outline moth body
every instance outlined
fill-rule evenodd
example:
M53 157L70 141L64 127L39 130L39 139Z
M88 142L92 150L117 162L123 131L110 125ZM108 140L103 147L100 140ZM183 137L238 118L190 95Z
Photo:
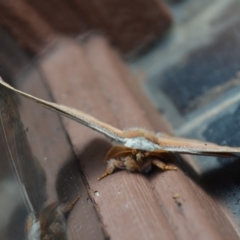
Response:
M97 179L100 180L105 177L113 173L117 169L124 169L133 172L144 172L146 173L150 171L153 164L162 170L176 170L176 167L170 166L160 160L171 160L171 154L163 150L156 150L148 151L141 149L133 149L131 144L131 148L126 146L113 146L107 153L105 161L107 161L107 168L104 174ZM143 138L143 139L148 141L147 139ZM137 145L133 145L136 147Z
M123 145L130 148L142 150L147 151L152 151L157 149L161 149L159 145L153 142L152 142L144 137L135 137L133 138L126 138L124 139L124 143Z
M131 171L138 171L142 172L150 170L152 164L163 170L176 170L176 168L167 165L159 160L168 160L173 158L173 153L215 156L220 157L239 157L240 153L240 147L235 148L226 146L220 146L216 144L208 142L204 142L196 140L169 136L163 133L156 133L140 128L131 128L123 131L101 121L94 117L76 109L43 100L26 93L18 90L6 83L0 78L0 85L1 85L25 97L33 100L47 108L63 115L104 135L118 145L111 148L107 154L105 159L108 163L107 170L99 179L99 180L113 173L116 168L125 169Z
M54 239L63 240L67 240L67 231L66 226L67 216L79 199L79 196L76 198L71 202L69 203L63 203L61 204L57 202L54 202L45 207L36 217L36 213L30 213L30 214L27 219L26 226L27 239L30 240L47 240Z

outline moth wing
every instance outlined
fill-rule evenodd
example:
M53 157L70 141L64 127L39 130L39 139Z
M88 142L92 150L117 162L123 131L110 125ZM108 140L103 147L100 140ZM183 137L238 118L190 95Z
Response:
M59 204L56 200L56 202L54 202L45 207L40 213L39 216L40 223L41 225L41 229L45 229L46 227L47 226L53 221L54 215L58 206L59 206Z
M165 150L153 150L155 151L150 151L149 153L149 157L155 157L163 159L169 161L174 161L175 157L174 157L173 153L170 152Z
M129 155L132 154L132 148L127 147L123 146L115 146L111 147L111 148L106 155L105 160L103 161L107 161L111 159L115 159L119 157L124 157Z
M25 97L35 101L38 103L51 110L59 113L65 116L90 128L103 134L111 139L121 143L123 143L124 140L122 136L123 136L123 132L119 129L118 129L95 118L81 111L62 105L61 105L43 100L21 91L14 88L5 82L0 78L0 85L1 85Z
M222 146L209 142L205 142L197 140L173 137L165 135L162 135L158 137L158 143L163 150L168 151L179 153L187 154L200 155L218 156L221 157L233 157L240 156L240 149L239 147L235 148L234 147Z

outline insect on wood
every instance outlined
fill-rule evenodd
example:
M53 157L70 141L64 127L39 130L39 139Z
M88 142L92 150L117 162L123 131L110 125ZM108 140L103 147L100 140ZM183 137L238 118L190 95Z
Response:
M68 239L67 236L67 231L66 227L67 215L73 208L75 204L76 204L80 197L79 196L69 203L64 203L54 202L45 207L36 217L36 213L30 213L27 219L26 226L26 230L27 240L41 240L39 239L48 240L53 239L64 240Z
M101 175L98 179L99 180L113 173L117 169L125 169L129 171L149 172L153 164L162 170L176 170L176 167L166 164L166 161L175 159L174 158L172 153L178 153L198 155L204 155L224 157L238 157L240 153L240 148L236 148L225 146L220 146L214 143L198 141L197 140L173 137L162 133L154 133L141 128L130 128L125 130L121 130L114 127L95 118L94 117L76 109L43 100L21 91L17 90L6 83L0 78L0 84L5 87L28 98L33 100L47 108L63 115L104 135L112 141L113 145L106 155L105 161L107 162L107 167L105 173Z

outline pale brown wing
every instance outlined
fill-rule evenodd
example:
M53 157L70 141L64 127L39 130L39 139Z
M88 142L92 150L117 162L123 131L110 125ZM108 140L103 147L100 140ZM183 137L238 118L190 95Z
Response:
M240 156L240 148L238 147L235 148L226 146L221 146L213 143L200 141L191 139L180 138L163 135L162 135L158 137L158 143L160 146L162 150L180 153L199 155L208 155L212 156L229 157L233 157Z
M54 226L60 226L64 227L64 221L67 219L63 219L64 216L72 210L75 204L76 204L80 197L79 196L72 201L73 202L65 203L61 203L61 204L58 202L57 201L52 203L47 206L40 212L39 217L40 224L43 237L46 233L47 236L49 231L50 234L56 233L54 234L58 233L57 229L56 227L56 231L51 232L54 228Z
M54 217L54 213L55 213L57 208L59 205L58 201L54 202L50 204L46 207L40 212L39 217L41 228L42 229L46 229L47 226L52 222Z
M61 105L43 100L26 93L16 89L11 86L5 82L0 78L0 84L5 87L15 92L20 94L25 97L35 101L39 103L45 107L51 110L59 113L65 116L90 128L103 134L111 139L116 141L122 143L124 142L122 137L123 133L122 130L118 129L95 118L81 111L62 105Z
M149 157L155 157L170 161L174 161L175 157L174 157L173 153L165 150L153 150L155 151L150 151L149 153Z
M114 146L112 147L111 148L106 155L105 160L103 161L107 161L111 159L115 159L119 157L125 157L132 154L132 150L134 149L123 146Z

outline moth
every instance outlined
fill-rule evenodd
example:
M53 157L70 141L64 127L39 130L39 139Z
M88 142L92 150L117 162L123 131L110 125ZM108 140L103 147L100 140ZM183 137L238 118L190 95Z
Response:
M220 146L214 143L206 142L190 139L181 138L169 136L163 133L156 133L140 128L130 128L125 130L121 130L97 119L90 115L78 110L62 105L42 100L24 92L18 90L12 87L0 78L0 85L1 85L23 96L33 100L47 108L63 115L104 135L112 141L113 145L106 155L105 161L107 162L107 167L105 173L101 175L98 179L99 180L113 173L117 169L123 169L134 172L136 171L143 172L149 172L153 164L162 170L176 170L177 168L166 163L166 161L173 159L173 153L177 153L199 155L204 155L224 157L238 157L240 152L240 148L236 148L225 146Z
M73 202L61 204L57 201L52 203L47 206L37 215L34 213L30 213L27 219L26 224L26 234L28 240L49 240L54 239L63 240L67 240L67 234L66 223L69 212L73 209L74 205L76 204L80 197L79 196L72 201Z

